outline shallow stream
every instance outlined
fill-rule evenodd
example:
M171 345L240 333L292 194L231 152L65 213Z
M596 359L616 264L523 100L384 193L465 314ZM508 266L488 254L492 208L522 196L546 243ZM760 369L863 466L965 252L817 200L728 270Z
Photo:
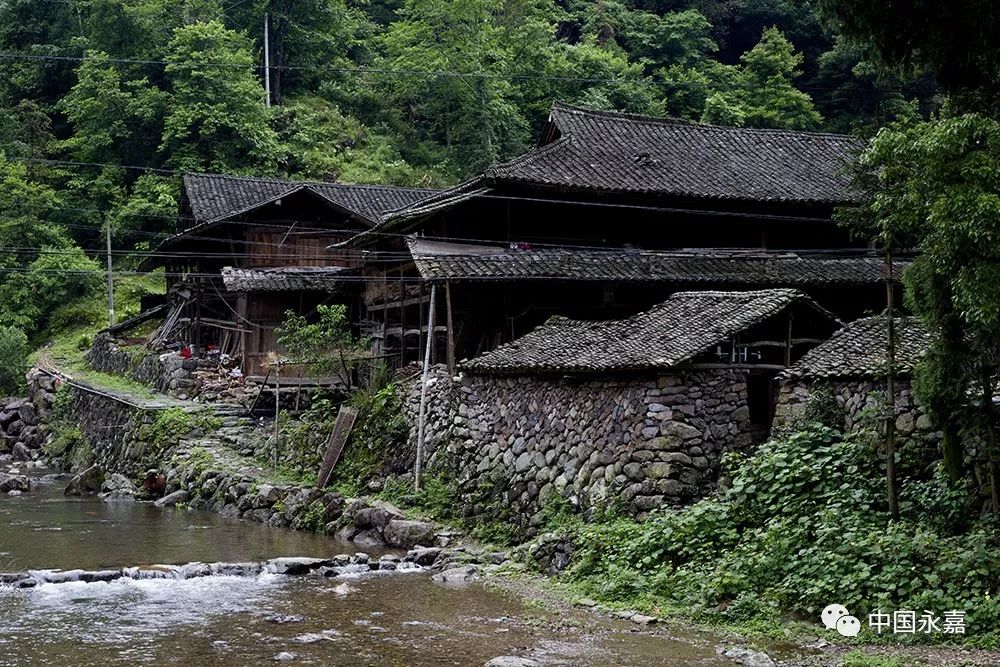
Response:
M672 636L580 611L564 615L526 605L512 595L473 584L451 589L434 583L426 572L376 573L332 578L267 574L252 576L213 576L190 579L121 579L106 583L61 582L24 590L0 586L0 665L273 665L279 656L291 664L396 666L479 665L501 654L533 658L543 665L605 666L620 665L657 665L673 667L733 665L716 655L713 637L696 635ZM163 563L260 561L283 556L329 556L358 550L317 535L227 520L211 513L157 509L148 504L67 498L62 495L64 481L46 478L31 492L18 497L0 496L0 572L31 569L97 569Z

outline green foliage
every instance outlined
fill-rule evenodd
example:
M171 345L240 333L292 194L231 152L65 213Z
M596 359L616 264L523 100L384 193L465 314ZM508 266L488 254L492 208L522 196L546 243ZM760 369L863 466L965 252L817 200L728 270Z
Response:
M804 411L804 417L807 422L818 423L833 429L842 429L844 424L844 410L838 402L834 389L828 385L818 385L811 388L809 398Z
M320 499L312 503L300 520L302 528L306 530L310 530L314 532L322 532L326 526L324 522L326 511L326 507Z
M886 66L919 71L926 68L932 71L941 85L961 98L962 106L969 110L995 112L1000 84L1000 52L997 48L995 36L1000 32L1000 18L990 0L958 0L946 4L922 2L918 0L820 0L818 7L826 16L834 21L845 36L866 48Z
M78 248L62 249L54 247L43 247L38 258L31 262L26 272L14 274L0 285L0 302L5 306L0 312L0 324L18 327L26 331L38 333L46 331L53 313L59 306L87 297L99 291L102 285L101 267Z
M351 334L345 305L317 305L315 319L311 320L290 310L286 311L284 323L276 331L278 341L285 349L290 362L307 364L310 373L320 377L336 375L345 386L353 387L355 370L366 361L367 346L361 341L356 341Z
M22 330L8 326L0 326L0 392L7 394L16 394L23 388L27 369L27 338Z
M884 248L919 248L920 252L904 276L908 303L935 335L930 338L930 347L918 369L915 387L918 397L944 432L944 453L951 475L957 479L961 474L963 455L959 432L968 415L969 396L982 397L984 389L992 397L995 371L982 362L1000 343L1000 295L997 287L1000 263L1000 196L1000 120L977 115L965 115L916 123L899 123L880 132L860 157L855 178L859 188L866 194L864 205L841 215L857 233ZM992 400L980 402L985 409L980 416L988 434L992 432Z
M153 451L161 452L177 444L178 440L189 434L197 425L194 416L180 408L169 408L158 412L154 420L149 424L144 426L141 432L142 439Z
M461 518L455 513L459 506L458 490L454 482L442 475L431 475L423 477L420 492L414 492L412 479L408 476L388 478L378 497L395 505L412 509L437 521L447 521Z
M177 28L167 48L165 71L171 93L160 149L166 156L166 165L188 171L240 171L252 168L256 173L274 173L279 151L276 135L268 123L268 114L262 103L264 91L253 73L254 58L249 40L245 36L227 29L221 23L214 21ZM205 63L226 63L225 70Z
M569 576L585 594L624 604L671 609L705 621L766 626L785 615L814 619L829 600L836 600L860 616L875 609L966 610L977 643L996 644L1000 606L992 596L1000 573L997 528L990 520L971 521L965 508L969 494L951 486L946 477L902 479L901 521L889 521L883 503L881 461L866 439L845 435L815 424L800 432L764 444L757 455L741 463L734 472L732 488L720 497L703 500L686 509L656 511L642 524L626 519L584 526L577 534L578 553ZM963 523L953 524L956 510L965 515Z
M792 81L799 75L803 57L776 27L765 30L759 43L750 51L741 57L741 67L725 75L718 90L706 99L702 120L711 123L727 125L800 130L817 129L822 120L809 95L795 88Z

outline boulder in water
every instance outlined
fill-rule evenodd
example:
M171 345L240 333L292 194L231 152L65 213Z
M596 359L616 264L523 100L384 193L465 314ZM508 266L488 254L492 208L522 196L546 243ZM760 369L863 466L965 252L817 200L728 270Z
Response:
M448 569L436 574L432 578L433 582L445 584L463 584L478 581L482 578L480 569L474 565L466 565Z
M93 465L72 478L66 488L64 493L68 496L79 496L94 495L99 493L105 480L104 472L98 465Z
M0 472L0 493L6 493L15 491L20 492L30 491L30 480L24 475L4 473Z
M190 497L187 491L183 490L177 490L155 501L154 505L158 507L169 507L188 502Z
M427 522L408 520L392 520L387 523L382 532L386 544L392 547L411 549L419 544L432 544L436 525Z
M131 500L135 498L138 493L136 486L126 476L116 473L106 479L101 486L102 497L107 500L113 500L118 499Z

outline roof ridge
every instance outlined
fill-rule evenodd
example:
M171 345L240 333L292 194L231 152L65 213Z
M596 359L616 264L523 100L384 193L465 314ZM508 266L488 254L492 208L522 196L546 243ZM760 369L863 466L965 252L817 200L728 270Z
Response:
M201 172L185 172L182 177L221 179L248 182L266 183L301 187L316 186L339 188L343 187L377 189L406 190L415 191L440 192L433 188L427 188L367 183L353 183L289 179L285 178L258 176L248 176L229 174L217 174Z
M559 110L571 113L601 117L616 120L624 120L659 125L671 125L726 132L736 132L772 135L802 136L844 139L855 141L860 140L852 135L827 132L818 132L803 130L791 130L775 128L761 128L737 127L705 123L669 116L657 116L605 110L589 109L557 101L553 103L552 112Z

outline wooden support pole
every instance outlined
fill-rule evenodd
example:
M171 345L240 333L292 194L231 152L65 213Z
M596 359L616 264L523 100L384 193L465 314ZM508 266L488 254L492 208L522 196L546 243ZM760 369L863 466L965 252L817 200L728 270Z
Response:
M790 367L791 365L792 342L793 318L793 313L790 308L788 312L787 331L785 349L785 354L784 363L786 367Z
M275 359L275 375L276 379L275 394L274 440L272 456L272 464L274 469L277 469L279 440L280 435L279 426L280 398L280 371L281 363L280 359Z
M887 249L886 254L887 339L886 360L886 392L887 396L886 437L886 463L887 489L890 514L893 519L899 519L897 482L895 464L895 441L896 437L895 428L896 413L895 406L895 329L894 316L895 306L893 260L891 249Z
M431 348L433 336L428 335L426 345L422 378L418 425L418 433L414 480L414 489L419 492L421 487L422 461L424 453L424 447L426 424L426 414L427 392L429 377ZM435 307L436 285L432 283L431 288L431 296L428 315L429 329L433 330L435 315Z
M446 281L445 284L446 310L447 344L447 362L450 375L454 376L456 369L455 346L452 305L450 286L450 282Z

